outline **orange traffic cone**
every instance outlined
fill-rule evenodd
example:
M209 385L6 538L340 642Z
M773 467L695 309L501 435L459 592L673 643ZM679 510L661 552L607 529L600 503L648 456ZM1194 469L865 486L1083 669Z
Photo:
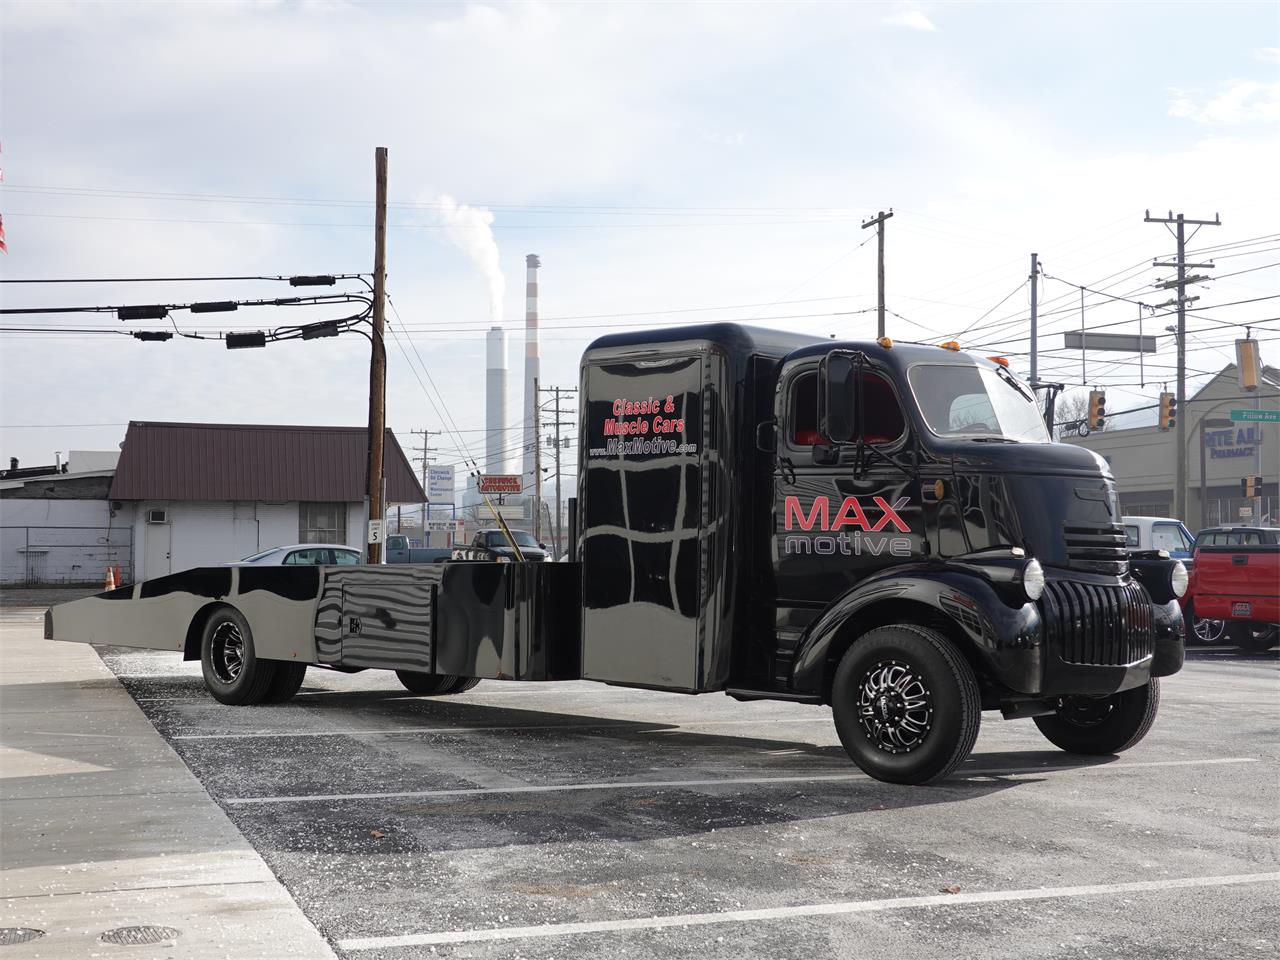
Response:
M120 565L115 565L113 570L114 574L114 582L116 587L123 585L122 573Z
M114 590L116 586L115 581L114 572L111 566L108 566L105 580L104 589L106 591Z

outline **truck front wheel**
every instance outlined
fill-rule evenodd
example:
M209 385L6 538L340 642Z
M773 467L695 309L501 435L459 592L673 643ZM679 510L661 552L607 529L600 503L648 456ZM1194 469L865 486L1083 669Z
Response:
M939 632L909 623L876 628L857 640L844 655L835 674L832 691L832 706L837 733L850 757L867 774L884 782L921 785L947 777L970 753L978 735L982 705L972 668L951 642Z
M244 616L234 608L224 607L214 611L206 621L202 635L201 650L202 673L206 687L215 699L227 705L245 705L261 703L267 698L277 674L277 662L258 659L255 654L252 633Z
M1050 742L1067 752L1085 755L1112 755L1131 748L1143 739L1154 723L1158 711L1160 696L1158 679L1151 679L1147 685L1104 697L1079 696L1062 698L1057 713L1033 718L1037 727Z

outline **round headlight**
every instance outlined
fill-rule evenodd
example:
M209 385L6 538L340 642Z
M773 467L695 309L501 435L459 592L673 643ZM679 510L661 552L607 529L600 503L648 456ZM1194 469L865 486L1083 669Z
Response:
M1173 566L1170 572L1170 588L1175 597L1180 598L1186 594L1189 584L1189 579L1188 572L1184 564L1180 560L1174 562Z
M1033 601L1038 600L1045 590L1045 578L1043 569L1037 560L1032 557L1024 566L1022 572L1022 585L1027 598Z

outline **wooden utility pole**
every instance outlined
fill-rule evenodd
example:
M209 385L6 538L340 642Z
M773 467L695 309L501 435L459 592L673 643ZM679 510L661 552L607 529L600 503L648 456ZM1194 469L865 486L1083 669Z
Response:
M427 523L429 516L429 507L430 501L427 476L430 463L434 462L436 458L430 455L435 449L430 447L430 435L441 433L423 429L423 430L410 430L411 435L419 435L423 437L422 445L413 447L414 459L421 459L421 484L425 498L422 504L423 547L430 546L427 528Z
M1038 279L1039 269L1038 254L1033 252L1031 256L1030 288L1030 383L1033 388L1038 384Z
M534 478L535 496L533 506L533 534L535 541L541 542L541 514L542 492L541 449L540 433L541 423L538 407L539 388L537 377L535 377L533 387L534 409L532 413L534 426L533 436L534 446Z
M885 275L884 252L884 223L894 215L891 209L888 213L881 211L875 216L862 224L863 230L874 225L877 230L878 254L878 315L877 338L886 336L885 307Z
M557 557L564 548L562 523L561 467L561 427L574 425L572 421L561 421L562 414L572 413L571 409L562 411L560 403L562 394L567 395L577 393L576 388L562 388L558 386L550 388L542 388L544 392L548 392L554 394L554 421L543 426L553 426L555 431L554 443L555 447L555 473L556 483L555 487L556 509L554 532Z
M374 285L373 297L368 434L368 484L369 520L382 519L384 511L384 452L385 430L386 360L384 337L385 319L385 261L388 151L384 146L375 149L375 181L376 185L375 218ZM367 559L368 564L379 564L382 558L382 543L368 544Z
M1187 522L1188 458L1186 428L1186 336L1185 315L1187 300L1185 293L1186 286L1198 278L1187 278L1187 268L1213 268L1212 262L1203 264L1187 264L1186 259L1186 244L1188 240L1185 231L1186 224L1200 226L1221 224L1217 213L1213 221L1188 219L1181 213L1175 216L1170 212L1166 218L1153 218L1147 210L1144 222L1165 224L1177 240L1177 259L1172 262L1153 261L1153 266L1177 268L1177 281L1160 285L1166 288L1176 288L1177 326L1177 371L1176 399L1178 414L1176 421L1176 468L1174 488L1174 518Z

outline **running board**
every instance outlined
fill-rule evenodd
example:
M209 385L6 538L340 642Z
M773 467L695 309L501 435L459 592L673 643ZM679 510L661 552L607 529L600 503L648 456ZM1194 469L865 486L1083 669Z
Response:
M780 691L757 690L738 688L726 688L725 694L739 701L772 700L814 704L822 703L820 695L815 694L803 694Z

